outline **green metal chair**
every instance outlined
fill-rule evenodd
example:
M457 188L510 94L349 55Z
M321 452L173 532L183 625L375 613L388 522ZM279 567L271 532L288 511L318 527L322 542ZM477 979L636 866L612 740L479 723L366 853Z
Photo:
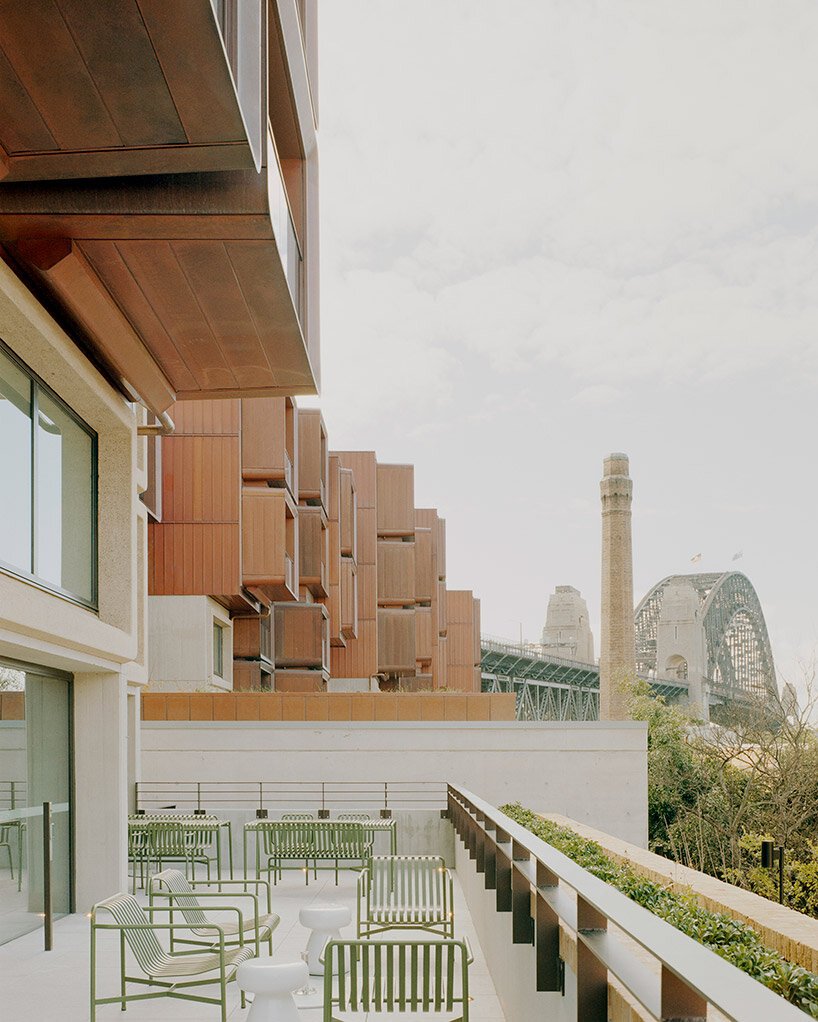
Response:
M169 912L169 908L153 906L146 912L132 894L120 893L95 905L91 914L91 942L90 1021L95 1022L97 1006L117 1002L124 1012L129 1001L152 999L163 996L202 1003L221 1005L221 1022L226 1022L226 984L234 978L237 966L255 956L254 948L248 944L226 949L224 929L219 924L208 923L208 927L216 932L215 950L200 952L168 952L160 943L157 932L192 928L178 923L155 923L151 916L158 911ZM100 930L118 932L120 948L120 996L101 998L97 996L97 935ZM183 992L189 987L219 984L219 998ZM141 972L141 976L128 976L126 965L126 943ZM158 991L127 994L127 983L159 987ZM216 910L241 914L234 906L211 906ZM104 923L97 921L100 913L110 915L112 922ZM241 1003L244 1008L245 1000L242 992Z
M140 886L144 889L146 881L146 874L149 866L150 856L150 838L148 825L144 823L133 824L129 822L128 829L128 857L132 867L133 884L132 893L136 894L137 869L139 870Z
M359 939L394 930L420 930L446 938L454 938L453 881L442 857L436 856L375 856L359 876L357 894L357 934Z
M14 877L14 870L11 846L12 830L13 829L10 825L0 826L0 849L5 849L8 856L8 867L10 871L10 876L13 881Z
M213 858L210 853L213 842L218 840L218 827L206 822L176 821L167 822L152 821L147 825L148 835L148 862L156 862L157 868L161 871L164 863L173 862L183 862L185 866L185 873L195 880L195 868L197 863L206 866L208 881L211 877L211 862Z
M378 1012L440 1014L452 1022L469 1022L468 966L473 959L465 941L365 941L353 941L329 941L324 952L325 973L323 1022L344 1022L350 1014L366 1014Z
M314 821L299 820L297 821L275 821L261 828L262 853L266 860L266 872L274 883L283 878L283 869L288 868L300 868L283 866L285 860L304 860L305 881L309 883L309 864L314 849L316 825Z
M293 812L289 813L283 813L280 820L287 822L309 821L314 820L314 814L307 812Z
M258 957L261 941L267 942L271 957L273 953L272 933L280 923L280 917L271 911L270 882L258 880L189 881L180 870L170 869L153 875L149 883L149 900L152 907L158 899L166 900L171 908L177 908L190 927L193 937L179 939L171 931L170 948L172 952L177 944L210 947L217 942L218 936L200 903L200 899L215 899L225 902L240 898L251 901L252 912L242 913L236 923L221 923L227 947L253 940ZM259 910L259 887L266 889L266 914ZM230 890L227 894L202 888L241 886L244 890ZM255 893L246 889L248 885L257 888ZM171 911L170 922L174 922L174 915Z
M337 818L339 821L356 822L365 822L371 819L370 814L363 812L348 812L346 813L340 813Z

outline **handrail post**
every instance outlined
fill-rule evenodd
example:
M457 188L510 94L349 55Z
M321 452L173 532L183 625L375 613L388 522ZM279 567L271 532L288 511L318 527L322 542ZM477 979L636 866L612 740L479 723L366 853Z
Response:
M608 919L577 893L577 959L576 972L577 994L577 1019L583 1022L608 1022L608 971L606 967L582 939L583 932L607 932Z
M53 946L52 892L51 875L52 851L52 802L44 802L42 806L43 846L43 902L44 924L44 951L51 951Z

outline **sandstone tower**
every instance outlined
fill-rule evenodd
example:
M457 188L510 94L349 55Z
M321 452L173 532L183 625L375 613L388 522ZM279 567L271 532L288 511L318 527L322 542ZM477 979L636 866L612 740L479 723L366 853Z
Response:
M586 603L578 590L571 586L557 586L554 593L549 598L545 625L542 632L541 641L544 651L554 656L589 664L594 663L593 635L590 628L588 611Z
M601 483L602 529L601 641L600 650L600 720L627 719L627 696L622 690L623 683L635 676L635 639L631 526L632 482L629 476L629 460L626 454L615 453L605 458Z

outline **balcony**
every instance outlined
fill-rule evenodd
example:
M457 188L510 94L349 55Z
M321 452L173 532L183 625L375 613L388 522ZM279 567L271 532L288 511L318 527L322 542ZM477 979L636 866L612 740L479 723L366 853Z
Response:
M329 620L326 608L322 604L287 603L274 605L274 651L276 672L282 669L307 669L321 671L329 671Z
M410 465L388 464L377 464L377 531L379 537L400 537L413 535L415 527L414 488L414 467Z
M293 499L297 500L299 480L296 469L298 450L298 410L291 398L259 398L241 401L241 470L244 481L263 482L270 486L286 488Z
M433 587L437 582L435 568L432 529L427 527L416 527L415 532L415 599L418 604L425 605L431 605Z
M182 14L150 0L125 0L116 5L116 17L101 17L90 4L6 5L0 18L0 47L4 60L4 120L0 129L1 165L7 182L18 181L227 170L258 170L262 160L261 97L263 93L261 45L264 5L260 0L221 3L218 17L209 3L186 4ZM228 57L225 40L232 40Z
M318 506L326 511L328 507L327 496L327 485L329 473L329 458L326 428L320 411L316 409L300 409L298 415L298 498L300 502Z
M1 185L0 238L19 270L64 326L92 350L108 378L132 401L138 396L153 413L161 414L176 400L317 393L318 331L306 326L307 303L298 290L295 251L289 240L291 220L284 216L281 173L271 138L267 137L262 174L255 170Z
M267 487L246 485L242 491L242 517L241 530L242 552L242 575L245 587L265 601L298 600L298 544L296 508L286 490Z
M326 516L321 506L312 507L303 505L298 508L299 558L299 584L308 589L315 598L320 599L329 596L328 566L329 562L329 535Z
M352 559L343 557L340 563L340 634L344 640L352 640L357 638L358 630L358 588L357 569Z
M377 614L378 672L389 675L412 676L416 673L416 651L415 614L414 610L387 608L379 608Z
M379 540L377 547L377 572L378 602L379 606L413 607L415 602L415 542Z
M340 550L342 555L357 559L358 505L354 473L351 469L339 468L339 484L340 492L339 496Z

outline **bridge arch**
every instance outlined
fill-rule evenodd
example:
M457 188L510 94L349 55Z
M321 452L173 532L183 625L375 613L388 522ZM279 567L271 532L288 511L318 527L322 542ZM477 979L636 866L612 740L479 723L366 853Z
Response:
M650 671L664 671L668 665L656 663L657 630L665 591L672 585L687 583L693 587L699 598L699 617L704 631L706 654L706 682L714 699L719 702L746 702L761 700L776 706L779 700L772 649L760 602L752 584L744 574L736 572L668 576L654 585L639 604L636 611L636 648L638 673L648 676Z

